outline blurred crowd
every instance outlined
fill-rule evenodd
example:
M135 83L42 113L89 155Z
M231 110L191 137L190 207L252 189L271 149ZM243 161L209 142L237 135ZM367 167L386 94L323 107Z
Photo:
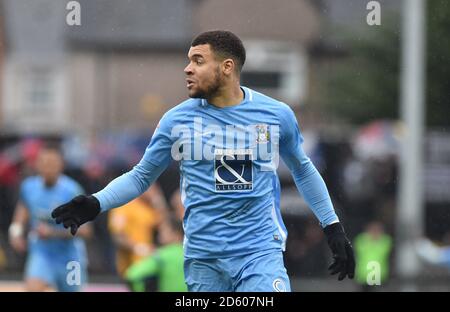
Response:
M177 179L170 175L174 168L170 168L160 179L164 187L157 182L144 194L120 208L105 214L90 227L89 235L83 235L87 248L89 274L116 275L134 291L155 290L185 290L182 262L183 258L182 245L183 233L182 224L183 208L177 186ZM90 159L78 166L74 164L73 157L63 157L65 161L65 169L57 163L60 156L48 152L49 146L57 146L57 154L64 155L75 147L60 138L25 138L6 143L2 151L0 161L1 200L0 257L0 273L22 273L26 266L27 273L30 269L28 261L35 245L30 240L31 235L37 234L40 241L61 237L62 233L55 227L46 225L35 218L36 208L21 209L24 203L24 196L33 201L31 193L40 190L25 189L23 182L27 177L38 176L44 181L55 180L62 173L74 179L82 187L82 192L92 193L103 187L112 179L129 168L117 152L120 142L114 145L114 151L119 157L112 157L106 161L91 151ZM39 284L27 281L26 287L30 290L42 290ZM168 272L164 271L165 264L161 260L166 260L172 264L166 266L174 268ZM42 201L32 205L44 205ZM129 148L128 156L133 153ZM41 222L36 226L33 222Z

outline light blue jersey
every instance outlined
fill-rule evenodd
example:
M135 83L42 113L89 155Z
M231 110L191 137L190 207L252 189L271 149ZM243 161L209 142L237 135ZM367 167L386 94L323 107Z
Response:
M168 111L162 118L141 161L129 172L115 179L105 189L93 195L98 198L103 211L120 206L145 191L173 159L179 160L181 177L180 181L181 195L185 211L184 222L185 238L184 245L186 258L204 259L237 256L270 250L284 250L287 234L280 212L280 185L276 171L280 155L292 173L297 187L323 226L330 224L338 220L323 180L310 160L304 153L301 146L303 140L293 111L285 104L247 88L241 87L245 94L243 101L237 105L218 109L203 99L189 99Z
M80 266L82 278L84 281L87 261L84 243L81 239L77 238L62 239L58 238L40 239L36 234L35 230L39 223L44 223L62 232L66 232L62 225L57 225L51 217L51 213L54 208L68 201L72 198L83 193L82 189L77 182L67 176L61 175L53 186L46 187L42 177L38 176L27 177L22 183L20 190L20 199L27 209L29 213L30 231L28 236L29 248L29 255L27 261L25 275L29 278L38 278L43 280L52 285L61 291L71 291L78 290L80 285L67 285L66 280L68 270L67 265L72 261L76 261Z

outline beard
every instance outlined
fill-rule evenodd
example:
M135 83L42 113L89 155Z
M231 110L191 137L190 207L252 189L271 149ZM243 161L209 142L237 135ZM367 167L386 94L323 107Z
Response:
M213 78L211 83L202 88L195 90L191 93L189 93L189 97L192 98L198 98L207 99L213 97L218 91L222 85L222 77L220 73L220 69L218 65L214 73L214 78Z

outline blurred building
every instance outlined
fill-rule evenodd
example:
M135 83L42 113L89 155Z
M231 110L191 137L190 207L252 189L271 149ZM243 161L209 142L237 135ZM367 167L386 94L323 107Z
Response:
M65 13L61 1L44 0L32 1L18 1L4 0L1 4L3 13L5 34L7 47L3 73L2 133L27 132L54 132L66 128L70 117L70 99L68 91L67 66L64 45L64 33Z
M256 4L250 0L181 0L174 2L159 0L138 0L122 1L80 0L81 26L66 25L67 1L53 0L1 0L8 47L4 71L2 118L1 124L3 132L22 134L26 133L43 134L122 129L127 128L151 129L167 109L187 98L183 70L187 63L187 53L190 41L199 32L212 29L229 29L242 38L248 50L248 57L244 70L242 83L285 101L295 107L307 98L309 76L310 48L319 35L319 14L315 5L309 0L286 0L281 6L270 0L261 0Z

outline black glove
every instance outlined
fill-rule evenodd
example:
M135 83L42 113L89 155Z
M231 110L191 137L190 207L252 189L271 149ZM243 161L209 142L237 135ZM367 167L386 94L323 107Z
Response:
M65 228L70 228L71 235L75 235L79 227L83 224L94 219L100 212L100 204L98 200L93 196L79 195L68 202L54 209L51 214L52 218L54 218L57 224L63 223Z
M355 262L353 250L352 246L344 231L342 226L339 222L327 226L323 229L326 235L328 240L328 244L333 254L333 263L329 266L330 274L333 275L339 273L338 280L341 281L347 276L351 279L354 277L355 266Z

